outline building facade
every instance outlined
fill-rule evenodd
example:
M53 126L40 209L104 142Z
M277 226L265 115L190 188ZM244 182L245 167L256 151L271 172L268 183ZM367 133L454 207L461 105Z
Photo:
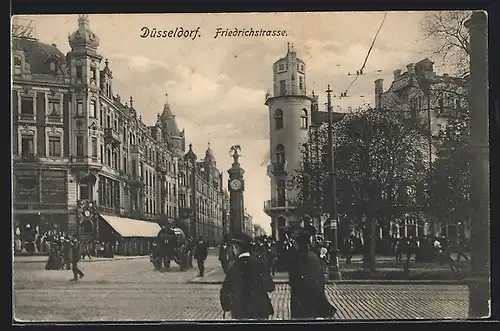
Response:
M452 77L446 74L438 76L434 69L434 63L427 58L415 63L411 63L406 66L406 73L399 69L393 71L393 81L388 89L384 92L383 79L375 80L375 104L378 109L397 112L404 115L409 122L419 124L424 128L427 138L427 147L422 152L427 167L430 167L437 156L436 151L440 141L440 137L450 120L462 116L463 111L467 106L467 91L468 77L462 78ZM411 236L416 237L422 235L448 233L447 228L438 224L430 224L409 216L403 221L404 227L395 226L391 231L391 235L400 236ZM415 191L425 188L410 188L409 197L417 204ZM468 236L468 231L465 227L465 235ZM464 224L468 223L464 219Z
M253 238L254 230L253 219L252 215L250 215L245 209L244 216L244 225L243 232Z
M189 150L179 163L179 199L180 217L189 227L190 234L195 238L202 238L211 245L214 246L222 241L224 234L229 234L229 195L223 186L223 174L216 166L216 160L212 149L208 146L203 160L199 161L190 144Z
M183 173L185 161L185 132L179 130L168 102L152 127L144 124L134 105L132 96L125 103L113 89L113 75L110 62L99 53L99 38L91 29L87 15L79 15L77 29L67 38L71 49L65 56L55 45L45 44L30 36L12 36L12 138L14 205L14 224L21 232L34 227L79 235L84 224L79 201L91 201L97 208L100 216L113 215L124 219L135 219L166 223L171 223L180 218L179 209L194 206L185 202L184 182L179 174ZM201 193L197 201L199 214L197 227L200 234L219 239L227 200L213 159L206 162L207 167L197 163L197 188ZM95 238L99 237L96 223L92 224ZM202 167L211 175L201 176Z
M268 175L270 179L271 199L264 202L264 211L271 219L272 237L279 241L284 241L285 229L294 222L301 223L303 214L298 197L299 191L290 187L288 183L302 166L302 155L303 145L307 140L309 134L316 132L321 125L329 121L327 112L318 110L318 95L307 95L306 82L306 64L299 58L293 46L289 44L287 54L273 64L273 93L266 94L265 104L269 109L270 141L270 162L268 166ZM340 120L344 116L340 113L333 113L333 122Z

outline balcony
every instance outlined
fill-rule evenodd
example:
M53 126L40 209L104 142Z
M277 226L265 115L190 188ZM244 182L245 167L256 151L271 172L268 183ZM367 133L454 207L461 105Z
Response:
M128 181L129 186L132 187L136 188L140 188L144 187L144 185L142 177L138 176L132 176Z
M130 153L133 154L139 155L144 154L144 150L143 146L139 145L131 145L130 148Z
M282 176L287 175L286 166L286 164L284 163L278 162L274 162L269 166L271 167L270 170L273 175L278 176Z
M111 128L105 128L104 131L104 135L105 143L108 144L112 144L113 147L117 147L120 143L120 138L119 133L115 130Z
M19 118L18 116L19 121L29 121L33 122L36 121L36 118L34 114L19 114Z
M39 159L37 155L33 153L26 153L21 155L20 160L24 162L38 162Z
M55 114L51 114L46 117L46 121L47 123L56 124L62 124L63 119L62 118L60 114L53 113Z
M274 200L268 200L264 202L264 212L268 213L269 212L277 211L294 210L298 207L299 207L300 203L298 201L290 200L272 199Z

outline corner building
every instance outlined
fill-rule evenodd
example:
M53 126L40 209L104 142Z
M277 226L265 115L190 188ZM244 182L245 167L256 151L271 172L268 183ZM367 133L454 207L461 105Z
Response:
M121 227L129 227L138 220L167 223L172 223L179 219L179 207L195 209L182 194L179 202L179 187L184 187L179 165L186 159L184 130L179 130L170 106L166 103L155 124L151 126L144 124L133 103L132 96L126 102L113 92L113 74L110 63L98 53L99 37L91 30L87 15L79 15L77 29L67 38L71 49L65 57L55 45L45 44L34 38L21 36L12 38L13 79L12 98L12 140L14 191L13 207L15 228L19 228L22 236L37 227L45 231L52 230L69 234L79 234L90 224L82 216L81 201L90 201L98 208L98 221L91 224L92 239L107 240L102 237ZM200 233L216 240L221 238L228 198L219 176L214 174L215 161L207 160L213 175L202 177L200 167L197 166L197 189L214 198L205 203L199 202L200 217L196 220ZM209 219L202 215L212 215Z
M290 188L287 184L293 177L302 164L302 149L310 131L314 134L321 125L328 121L327 112L319 111L318 106L318 97L313 92L311 96L307 95L306 84L306 64L298 57L293 45L288 44L287 54L273 64L273 94L268 93L264 104L269 107L270 143L270 162L267 173L270 178L271 199L264 202L264 212L271 217L272 238L283 242L286 228L293 223L302 221L302 214L298 197L299 191ZM333 121L337 121L342 118L342 114L334 112ZM322 226L317 223L318 229Z

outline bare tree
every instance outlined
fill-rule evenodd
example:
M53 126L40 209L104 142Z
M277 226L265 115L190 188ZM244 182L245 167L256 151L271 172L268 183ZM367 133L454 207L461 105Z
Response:
M430 44L435 55L442 60L444 65L453 68L457 71L453 73L459 76L464 76L468 74L469 70L469 31L464 25L465 21L470 17L472 11L433 11L426 14L421 24L421 28L426 39Z

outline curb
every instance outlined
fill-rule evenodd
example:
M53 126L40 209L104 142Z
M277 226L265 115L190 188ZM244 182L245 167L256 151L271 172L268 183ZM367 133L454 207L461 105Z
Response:
M147 258L150 256L132 256L128 257L110 258L104 258L96 259L96 258L89 260L80 260L79 263L87 263L98 262L111 261L126 260L139 259L143 258ZM47 262L48 256L47 259L41 260L28 260L24 261L20 260L16 261L15 257L12 263L43 263Z
M372 285L414 285L466 285L465 280L385 280L351 280L329 281L325 282L325 284L352 285L361 285L365 284ZM223 281L216 281L198 280L195 279L188 282L194 284L217 285L222 285ZM289 280L275 280L274 283L277 284L289 284Z

